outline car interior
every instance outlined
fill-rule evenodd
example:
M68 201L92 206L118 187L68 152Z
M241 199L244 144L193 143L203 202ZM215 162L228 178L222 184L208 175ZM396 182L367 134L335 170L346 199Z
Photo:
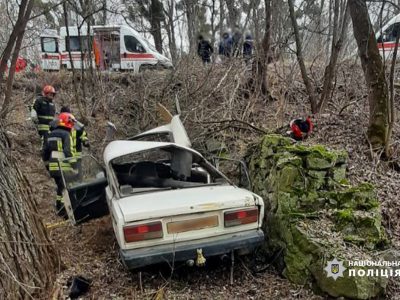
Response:
M169 148L165 149L159 148L148 152L154 152L149 154L145 152L140 155L143 160L137 158L139 157L122 157L112 162L112 167L118 181L121 194L125 195L136 192L147 191L152 189L169 188L176 189L180 188L195 187L215 183L222 183L226 180L215 170L211 169L209 165L200 157L195 157L192 152L176 148ZM148 158L153 157L157 152L161 152L160 160L155 159L149 160Z

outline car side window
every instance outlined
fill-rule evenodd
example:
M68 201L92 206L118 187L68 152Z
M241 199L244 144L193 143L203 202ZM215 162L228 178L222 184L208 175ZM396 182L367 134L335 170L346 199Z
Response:
M124 35L124 40L125 46L127 51L131 52L140 53L144 53L146 52L143 46L142 45L135 37L126 35L125 37Z

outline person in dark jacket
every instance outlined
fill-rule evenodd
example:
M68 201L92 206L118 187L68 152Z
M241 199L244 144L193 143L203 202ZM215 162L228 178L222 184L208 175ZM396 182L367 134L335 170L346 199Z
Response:
M219 44L219 55L230 57L232 56L232 50L233 42L231 37L229 33L227 32L225 32L222 37L222 39Z
M211 61L211 56L213 53L213 48L208 40L205 40L203 36L201 35L199 35L198 40L198 47L197 52L201 59L202 59L203 63L210 63Z
M45 85L42 91L42 95L37 98L34 103L32 108L31 115L33 120L38 124L37 129L39 134L42 139L42 146L46 145L47 139L50 129L50 122L54 119L56 110L53 100L56 94L54 87L50 85Z
M72 140L71 131L74 126L76 121L73 115L69 113L61 113L58 117L58 123L56 128L48 135L47 142L44 148L43 158L47 165L51 177L55 180L57 187L56 209L58 214L65 217L65 210L63 202L63 195L64 186L61 172L66 176L76 175L76 159L74 156L73 142ZM68 161L64 159L69 158Z
M253 53L253 40L251 34L246 34L245 39L243 45L243 57L247 63L252 57Z
M241 50L242 33L238 30L240 29L236 29L232 37L232 55L235 57L239 57L241 53L242 49Z

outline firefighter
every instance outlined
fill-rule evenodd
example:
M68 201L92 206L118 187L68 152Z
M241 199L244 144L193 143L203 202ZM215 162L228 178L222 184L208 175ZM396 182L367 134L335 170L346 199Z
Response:
M313 124L309 115L305 120L303 119L295 119L290 122L290 131L288 132L292 138L298 141L306 139L313 129Z
M76 166L76 159L74 156L74 152L71 131L75 125L76 121L73 115L69 113L60 113L57 120L58 120L57 127L48 135L47 142L44 148L44 159L47 163L48 169L51 177L55 180L57 187L56 209L58 215L66 217L66 215L62 197L64 186L61 171L66 179L67 179L77 175ZM73 158L68 160L62 160L66 158Z
M85 125L82 123L78 121L77 120L72 131L71 132L73 142L74 154L77 158L81 158L82 157L82 153L83 147L90 148L89 140L85 129ZM60 111L60 113L71 113L71 109L67 106L63 106Z
M56 110L53 100L56 94L54 87L50 85L45 85L42 91L42 95L37 98L34 103L33 108L31 112L31 116L33 121L38 124L37 126L38 132L42 140L43 149L47 142L47 138L50 130L50 122L54 119Z

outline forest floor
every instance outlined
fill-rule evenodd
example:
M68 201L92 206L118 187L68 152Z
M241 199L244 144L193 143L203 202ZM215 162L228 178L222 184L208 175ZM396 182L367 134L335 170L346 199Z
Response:
M61 262L58 276L51 294L46 298L59 299L68 298L68 280L74 276L82 276L90 279L92 283L89 292L81 299L268 299L325 299L314 295L310 289L292 284L276 272L272 266L260 273L250 272L251 257L237 260L234 270L234 285L230 284L230 268L217 260L210 260L205 268L179 266L171 273L169 266L155 266L132 272L125 270L118 257L118 248L109 217L104 217L75 227L67 223L58 223L64 221L54 214L55 185L49 177L39 156L40 142L33 126L26 118L27 105L33 100L34 94L32 88L26 88L16 102L15 118L11 121L17 125L15 130L14 145L15 151L20 158L24 172L33 184L34 196L39 204L39 211L45 224L57 225L48 229L50 239L61 255ZM348 173L350 181L354 183L367 180L376 185L378 194L382 204L385 226L394 247L400 250L400 195L397 190L400 185L400 174L378 160L371 158L369 146L365 141L365 133L368 120L368 112L366 103L360 102L351 105L338 114L339 108L330 107L327 112L317 118L315 131L306 144L323 144L336 149L346 149L349 153ZM265 130L274 130L276 112L282 109L280 101L272 100L253 104L252 110L258 112L257 116L253 116L251 124ZM99 152L104 130L95 124L105 123L97 121L115 112L106 110L96 116L87 127L94 148ZM308 108L302 98L292 97L285 105L285 110L282 116L284 123L306 112ZM400 299L400 282L391 282L386 299ZM400 127L395 125L393 139L395 151L400 152ZM67 102L66 98L71 89L64 88L64 92L55 99L58 106ZM132 122L124 114L113 119L121 119L119 126ZM190 130L195 122L187 119L189 136L194 137ZM48 77L34 79L34 84L41 85ZM132 109L128 102L126 107L122 107L123 111ZM260 133L252 134L252 139L260 137ZM120 106L116 111L122 111ZM120 101L119 106L125 105Z

